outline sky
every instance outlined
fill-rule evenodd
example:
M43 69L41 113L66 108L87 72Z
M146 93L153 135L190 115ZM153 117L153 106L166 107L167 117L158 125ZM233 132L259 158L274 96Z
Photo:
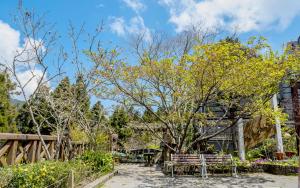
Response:
M41 14L45 14L47 22L54 23L56 31L61 34L60 42L70 48L70 41L67 35L68 31L68 26L70 22L77 28L84 24L87 31L93 31L99 23L104 22L104 30L101 36L101 40L109 44L120 46L127 55L129 61L134 61L134 56L128 48L129 38L137 34L143 33L145 37L146 42L151 40L154 32L158 31L167 33L170 35L176 35L188 29L191 25L196 26L200 26L205 29L216 29L225 31L228 33L237 32L242 41L246 41L249 36L263 36L267 38L273 49L280 51L285 43L297 39L300 34L300 0L108 0L23 0L22 6ZM15 49L21 49L24 44L24 36L21 35L13 19L19 4L19 0L0 0L0 58L9 60ZM26 91L29 95L33 90L37 83L31 82L27 87ZM18 75L25 80L29 73L21 69ZM70 71L66 73L71 75L71 68ZM109 101L104 104L109 105Z

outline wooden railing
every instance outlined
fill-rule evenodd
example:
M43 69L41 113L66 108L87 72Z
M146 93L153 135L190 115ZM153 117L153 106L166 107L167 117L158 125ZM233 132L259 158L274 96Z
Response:
M0 166L4 166L17 164L22 163L33 163L42 160L49 160L46 154L45 149L42 145L42 143L39 136L34 134L22 134L4 133L0 133ZM43 135L42 137L44 141L52 159L55 157L56 151L56 146L57 136ZM72 157L82 153L84 151L86 144L81 142L72 142ZM64 144L60 150L59 159L66 160Z

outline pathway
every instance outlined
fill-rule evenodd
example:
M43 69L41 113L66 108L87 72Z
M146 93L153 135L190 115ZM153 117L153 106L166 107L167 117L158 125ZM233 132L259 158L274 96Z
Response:
M164 175L158 168L152 167L145 167L141 165L131 164L123 164L118 166L119 174L114 177L107 182L104 186L104 188L153 188L151 187L166 188L172 187L181 188L191 188L195 187L200 188L297 188L297 176L281 176L262 173L249 174L245 175L240 175L237 179L229 176L217 176L202 180L200 177L186 176L185 177L181 176L174 178L169 177Z

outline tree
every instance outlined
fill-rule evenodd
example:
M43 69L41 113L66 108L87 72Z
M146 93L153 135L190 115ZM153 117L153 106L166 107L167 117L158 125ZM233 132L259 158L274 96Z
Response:
M133 65L118 59L118 53L114 49L107 55L100 50L88 53L91 60L99 66L96 77L104 85L98 88L98 92L111 99L119 102L126 101L151 112L168 131L173 140L175 148L165 143L171 150L178 152L188 151L194 144L204 141L221 133L235 125L239 119L253 117L259 114L271 116L273 112L270 101L274 93L278 91L279 83L283 81L289 71L295 67L297 61L290 59L288 54L279 55L274 53L263 38L250 38L246 44L224 40L217 42L204 43L200 41L192 45L192 51L186 51L180 55L165 51L165 56L149 57L149 51L145 51L138 63ZM160 109L164 112L157 113L152 109ZM160 136L155 131L148 127L154 135ZM103 56L107 57L104 61Z
M145 110L143 114L142 119L144 122L151 123L155 122L157 119L151 112L152 111L146 110Z
M14 85L9 78L8 74L5 72L0 72L0 132L17 132L15 118L17 113L15 108L11 103L11 99L10 95L11 93L14 89L15 88Z
M83 115L87 116L89 115L90 103L90 98L88 94L86 83L85 84L84 78L82 74L78 74L76 81L77 82L73 85L74 95L77 102L80 110Z
M50 95L50 91L49 87L45 86L43 86L35 96L30 97L30 104L32 107L34 117L39 124L40 126L40 130L41 134L48 135L52 134L51 133L54 129L49 123L54 124L55 122L52 116L51 115L51 109L47 100L45 97L46 95ZM20 109L17 118L17 124L18 130L25 134L36 134L37 130L36 131L36 127L28 110L28 104L25 103Z
M128 117L127 113L124 108L120 107L117 107L110 118L110 123L111 127L115 130L118 135L118 140L119 138L120 143L126 140L131 134L131 131L128 127L127 129L128 121Z
M92 127L96 127L98 126L104 122L107 121L105 116L106 114L106 113L103 106L102 105L100 101L97 101L94 105L91 110L91 120L93 121L93 125L95 125Z

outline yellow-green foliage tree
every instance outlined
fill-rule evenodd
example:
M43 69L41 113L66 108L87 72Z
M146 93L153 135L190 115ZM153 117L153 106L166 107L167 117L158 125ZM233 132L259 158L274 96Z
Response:
M0 132L15 132L17 131L15 119L16 115L16 111L15 107L11 104L11 99L10 95L13 90L14 90L14 86L10 79L9 78L8 74L5 72L0 72Z
M207 43L195 42L191 51L187 51L181 55L173 55L167 51L161 56L150 58L149 52L145 51L139 62L134 64L129 64L118 58L119 54L115 49L109 52L100 49L96 52L87 52L88 57L98 66L95 77L97 83L103 83L101 87L97 88L97 93L116 101L131 103L152 113L157 119L168 131L176 147L166 146L177 152L184 152L191 148L194 144L215 136L235 125L238 119L257 115L263 113L270 115L273 111L269 102L273 94L277 92L281 83L296 71L298 71L297 58L286 52L280 55L274 52L263 38L252 37L246 44L228 40L222 40L218 42ZM212 132L209 128L223 125ZM164 112L158 113L152 109L160 109ZM158 134L154 130L152 134Z

